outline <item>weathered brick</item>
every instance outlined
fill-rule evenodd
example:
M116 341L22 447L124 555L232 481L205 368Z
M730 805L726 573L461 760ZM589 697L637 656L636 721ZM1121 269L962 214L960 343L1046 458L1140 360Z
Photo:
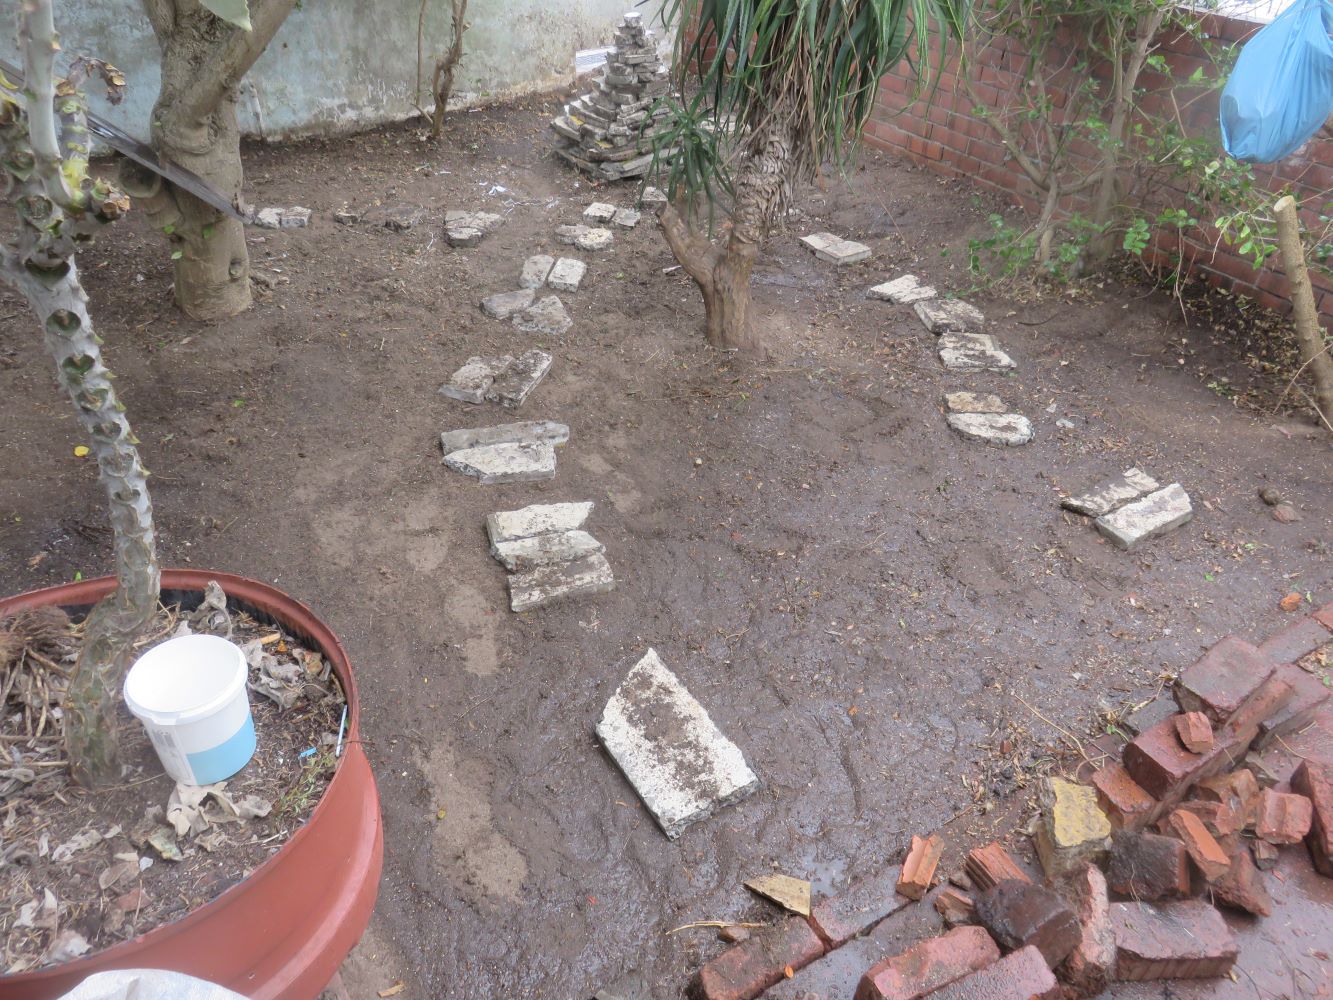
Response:
M1135 830L1146 824L1156 805L1156 800L1137 784L1119 761L1112 761L1094 773L1091 780L1098 794L1098 801L1116 829Z
M1165 898L1183 898L1190 894L1189 858L1183 843L1175 838L1150 833L1120 832L1113 837L1107 876L1108 885L1117 893L1138 900L1153 901Z
M812 908L809 919L812 927L829 948L837 948L848 940L865 932L905 904L895 889L900 870L897 866L885 868L855 882L837 896L817 901Z
M1124 748L1122 759L1125 767L1132 779L1150 795L1160 800L1172 796L1182 797L1187 789L1211 763L1209 756L1202 756L1189 752L1180 743L1173 717L1161 722L1142 733Z
M1202 711L1214 722L1223 722L1246 702L1273 671L1274 664L1262 656L1254 646L1234 636L1220 640L1202 657L1183 672L1176 686L1176 698L1183 711Z
M1240 830L1253 827L1257 811L1260 787L1252 771L1245 768L1239 769L1201 781L1195 787L1195 793L1201 800L1216 802L1226 806L1240 824Z
M1089 866L1062 881L1061 886L1074 901L1080 928L1080 941L1057 969L1058 976L1075 996L1090 997L1098 995L1106 988L1114 965L1115 947L1110 921L1106 878L1096 866Z
M1192 861L1207 880L1212 881L1224 875L1230 869L1230 861L1226 854L1198 817L1187 810L1177 809L1170 817L1171 828L1182 841Z
M983 928L967 926L957 928L941 936L925 940L900 955L885 959L870 967L858 985L854 1000L915 1000L987 966L1001 958L999 948Z
M1316 676L1293 664L1285 664L1278 667L1276 675L1292 687L1292 696L1287 703L1260 723L1260 733L1254 744L1261 749L1276 739L1304 728L1333 694Z
M1098 863L1105 857L1112 825L1098 804L1095 789L1066 781L1057 777L1047 777L1041 784L1039 796L1042 811L1035 839L1038 855L1047 877L1054 877L1074 871L1089 863Z
M1005 880L1031 881L1030 877L1019 867L999 843L994 843L970 850L965 860L965 871L979 890L988 889Z
M1315 868L1323 875L1333 877L1333 766L1304 761L1292 776L1291 783L1293 790L1309 798L1312 805L1312 824L1306 840Z
M1311 617L1333 632L1333 601L1312 612Z
M1027 947L1014 952L981 970L931 993L930 1000L1055 1000L1060 994L1060 986L1037 948Z
M1315 617L1306 616L1284 627L1258 646L1258 652L1275 664L1291 664L1333 639L1333 632Z
M1212 894L1215 901L1223 905L1259 916L1269 917L1272 912L1272 902L1263 880L1263 876L1256 867L1246 844L1238 837L1232 837L1227 852L1231 862L1229 871L1212 883Z
M976 918L1006 950L1014 950L1031 945L1039 949L1051 968L1062 961L1078 945L1081 935L1077 918L1061 897L1049 888L1024 881L1005 880L977 896L975 910Z
M1228 806L1221 803L1196 799L1183 802L1178 805L1176 809L1190 812L1197 816L1211 835L1215 837L1223 837L1239 832L1244 826L1243 820L1234 813ZM1171 833L1169 818L1158 824L1163 832Z
M1255 865L1260 871L1265 871L1275 867L1280 855L1280 848L1261 839L1255 839L1251 842L1250 847Z
M1313 820L1313 808L1311 800L1304 795L1283 793L1267 788L1261 793L1256 819L1255 832L1258 837L1276 845L1296 844L1310 832Z
M1242 758L1259 733L1261 724L1282 710L1291 700L1294 694L1292 686L1281 676L1274 672L1260 687L1250 699L1216 732L1214 753L1221 752L1228 762L1228 766Z
M785 977L787 969L799 970L824 954L825 950L823 943L804 918L794 916L756 934L748 940L732 947L700 967L690 985L690 995L693 1000L750 1000Z
M1110 917L1117 948L1116 979L1137 981L1167 978L1205 978L1225 975L1235 963L1239 949L1225 921L1216 909L1202 900L1186 900L1163 905L1143 902L1113 903L1110 907Z
M933 882L936 870L944 849L944 843L938 833L924 839L916 835L912 836L910 849L903 863L897 883L897 892L910 899L920 900L929 889Z
M1207 716L1201 712L1187 712L1176 716L1174 720L1179 738L1185 749L1196 754L1202 754L1213 748L1214 736L1212 726Z
M950 886L937 893L934 902L934 908L942 917L946 925L951 927L957 924L973 922L975 906L974 898L960 889Z

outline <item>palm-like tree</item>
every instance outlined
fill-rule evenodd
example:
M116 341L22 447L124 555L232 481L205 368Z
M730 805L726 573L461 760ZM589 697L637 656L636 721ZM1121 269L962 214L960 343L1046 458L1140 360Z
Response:
M707 341L718 347L762 350L762 339L749 324L750 276L761 242L786 211L796 184L811 180L825 162L844 165L873 108L880 78L906 58L924 80L949 39L960 36L971 0L669 0L662 19L675 34L677 87L693 95L673 105L672 128L663 132L658 149L673 149L668 185L671 201L661 212L662 227L675 256L704 293ZM710 212L720 203L730 208L730 230L715 243L698 230L699 210L706 204Z

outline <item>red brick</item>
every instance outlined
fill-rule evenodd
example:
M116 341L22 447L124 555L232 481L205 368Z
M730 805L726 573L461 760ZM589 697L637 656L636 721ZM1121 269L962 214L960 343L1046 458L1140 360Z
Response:
M1000 959L999 948L983 928L970 926L957 928L941 936L926 940L905 952L877 963L869 969L861 980L855 995L856 1000L915 1000L987 966Z
M1005 880L977 896L975 912L977 919L1005 949L1010 951L1029 946L1037 947L1050 967L1054 967L1066 958L1078 944L1081 938L1079 923L1074 914L1057 893L1045 886L1017 880Z
M1313 809L1311 800L1304 795L1281 793L1269 788L1261 793L1256 819L1255 832L1258 837L1276 845L1295 844L1306 837L1313 825Z
M1115 828L1127 830L1137 830L1146 824L1157 803L1155 799L1136 783L1119 761L1113 761L1094 773L1091 780L1098 793L1098 801Z
M1115 903L1110 906L1111 921L1117 948L1116 979L1138 981L1166 978L1205 978L1225 975L1235 963L1239 949L1221 914L1212 906L1200 900L1187 900L1160 905L1142 902Z
M1238 832L1244 828L1244 820L1233 812L1230 807L1222 803L1195 799L1180 803L1175 809L1191 812L1203 822L1205 828L1215 838L1229 836ZM1167 833L1172 833L1168 819L1158 823L1158 828Z
M1260 839L1254 839L1250 844L1255 866L1262 871L1266 871L1276 866L1280 853L1280 848Z
M1202 800L1216 802L1225 805L1240 823L1240 829L1247 829L1253 826L1256 816L1260 792L1260 788L1253 772L1245 768L1239 769L1201 781L1195 787L1195 794Z
M1170 817L1171 828L1182 841L1192 861L1207 880L1212 881L1224 875L1230 869L1230 861L1226 854L1198 817L1187 810L1177 809Z
M836 896L818 901L811 909L809 920L812 927L830 949L839 947L848 940L862 934L905 904L895 890L900 868L889 867L854 883Z
M1316 764L1310 761L1304 761L1292 776L1291 783L1293 790L1309 798L1312 804L1312 824L1306 840L1315 868L1323 875L1333 877L1333 766Z
M983 890L988 889L1005 880L1031 881L1030 877L1018 866L1000 844L993 843L968 852L965 861L965 871L979 889Z
M1031 947L1018 950L983 969L930 994L930 1000L1055 1000L1060 994L1060 987L1039 951Z
M1189 859L1183 843L1173 837L1144 833L1122 832L1113 836L1107 875L1108 884L1118 894L1144 901L1153 901L1165 898L1184 898L1190 894L1190 880Z
M1314 675L1291 663L1280 665L1276 674L1292 688L1292 696L1288 703L1260 723L1260 733L1255 745L1261 749L1279 737L1285 736L1304 728L1314 717L1322 705L1330 699L1330 690Z
M1187 712L1176 716L1174 720L1178 735L1183 746L1192 753L1202 754L1211 749L1214 739L1212 726L1207 716L1201 712Z
M1311 616L1318 621L1333 633L1333 601L1312 612Z
M1059 977L1069 988L1066 993L1086 997L1095 997L1106 988L1114 965L1115 947L1109 916L1109 907L1106 878L1097 867L1089 865L1080 872L1062 881L1061 886L1073 899L1080 926L1080 942L1057 970Z
M938 834L933 834L929 837L924 839L913 834L909 852L904 860L897 884L897 892L910 899L919 900L923 897L933 883L936 870L944 849L944 842Z
M1131 778L1150 795L1160 800L1175 795L1182 797L1193 782L1203 776L1210 763L1209 758L1191 753L1180 744L1173 716L1156 724L1143 732L1125 747L1122 756L1123 763Z
M1212 896L1217 903L1258 916L1270 916L1272 912L1272 901L1260 873L1251 857L1249 849L1243 841L1234 837L1228 851L1231 862L1230 870L1223 876L1212 883Z
M750 1000L785 977L787 969L799 970L825 953L824 944L803 917L791 917L779 924L755 934L752 938L727 950L701 967L691 983L689 993L692 1000Z
M1280 630L1259 645L1258 652L1275 664L1286 664L1293 663L1333 639L1333 632L1314 616L1306 616Z
M1259 733L1261 724L1275 715L1292 700L1294 693L1290 684L1279 674L1275 673L1265 681L1254 695L1215 734L1216 749L1221 751L1230 763L1242 758Z
M951 886L945 888L937 894L934 900L934 908L942 917L946 925L951 927L957 924L973 922L974 917L975 903L972 897L960 889Z
M1250 699L1273 671L1274 665L1262 656L1254 646L1232 635L1219 641L1202 657L1184 671L1177 684L1176 697L1183 711L1202 711L1214 722L1222 723Z

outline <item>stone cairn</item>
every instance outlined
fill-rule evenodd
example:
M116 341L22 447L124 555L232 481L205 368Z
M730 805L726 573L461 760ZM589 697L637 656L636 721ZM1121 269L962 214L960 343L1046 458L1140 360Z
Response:
M669 91L669 73L658 56L651 31L643 27L641 13L630 12L616 30L614 48L595 82L595 88L565 106L565 113L552 121L551 126L562 140L555 151L574 166L607 181L644 175L653 159L652 138L669 112L664 106L653 107L659 98Z

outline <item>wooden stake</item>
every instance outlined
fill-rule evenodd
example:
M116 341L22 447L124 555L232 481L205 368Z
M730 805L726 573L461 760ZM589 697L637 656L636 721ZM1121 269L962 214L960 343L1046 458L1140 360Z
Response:
M1333 357L1321 326L1308 273L1300 231L1297 202L1288 194L1277 201L1274 207L1278 244L1291 289L1295 326L1302 368L1310 368L1315 384L1316 407L1325 426L1333 431Z

